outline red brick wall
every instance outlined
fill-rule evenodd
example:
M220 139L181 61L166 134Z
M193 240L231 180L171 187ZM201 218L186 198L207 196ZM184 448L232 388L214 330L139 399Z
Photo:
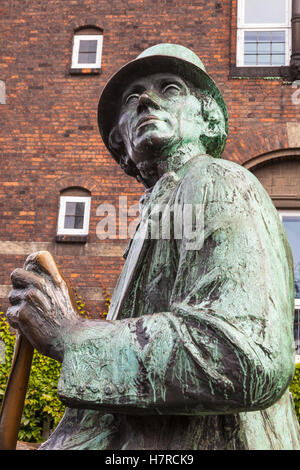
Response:
M192 48L202 59L207 69L222 90L229 109L230 131L225 157L242 163L264 152L290 147L286 122L297 122L299 118L299 106L293 105L291 97L296 90L283 80L245 79L229 79L229 67L235 60L236 1L194 0L108 0L51 0L47 2L35 0L2 0L0 7L0 39L2 53L0 59L0 79L6 81L6 105L0 105L0 140L1 162L0 207L1 212L0 243L0 286L9 286L9 273L13 268L22 264L32 243L48 243L63 271L79 289L92 288L101 291L101 284L111 293L123 263L120 253L126 242L122 240L99 241L96 236L96 207L103 202L117 203L119 195L128 195L130 204L137 202L142 192L142 186L125 175L112 160L100 139L97 127L97 104L102 88L112 73L147 47L160 42L174 42ZM59 244L55 242L59 190L70 185L82 185L91 191L92 201L89 241L85 246ZM73 32L78 26L95 25L103 30L102 74L90 75L70 75ZM87 298L87 309L96 316L103 307L103 300L93 301ZM11 251L17 245L21 254ZM109 256L103 256L106 246ZM7 242L16 242L10 248ZM5 309L7 303L0 298Z

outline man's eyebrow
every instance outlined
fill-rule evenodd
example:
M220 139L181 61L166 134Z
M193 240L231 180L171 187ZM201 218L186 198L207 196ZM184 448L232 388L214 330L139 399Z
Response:
M131 94L134 93L139 93L143 92L146 88L142 84L138 83L131 85L130 87L126 89L122 95L122 100L123 100Z
M184 88L185 84L182 80L175 78L170 77L170 78L167 77L161 80L162 85L163 84L173 84L177 85Z

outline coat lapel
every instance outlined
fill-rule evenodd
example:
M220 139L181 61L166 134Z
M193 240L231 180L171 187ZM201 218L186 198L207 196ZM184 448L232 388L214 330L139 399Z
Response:
M170 199L170 195L178 183L179 179L175 173L171 172L172 173L167 173L157 182L144 205L141 215L141 221L137 229L134 237L130 243L130 248L128 252L124 266L113 294L107 319L109 320L113 320L117 319L122 307L123 303L135 277L137 271L141 265L151 243L151 240L149 236L149 219L151 212L151 206L159 204L166 204Z

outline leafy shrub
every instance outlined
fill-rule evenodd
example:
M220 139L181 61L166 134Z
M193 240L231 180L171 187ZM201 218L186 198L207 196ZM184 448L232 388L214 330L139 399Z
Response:
M293 396L293 400L294 400L296 414L299 422L300 424L300 363L296 364L296 369L294 377L292 382L290 386L290 390Z
M41 442L45 440L43 436L43 424L48 423L53 430L61 419L65 408L58 398L57 393L57 386L61 368L61 364L54 360L44 356L35 350L34 353L28 386L20 428L18 439L22 441L33 442ZM4 316L0 312L0 340L4 341L5 345L5 363L0 363L0 401L2 402L10 369L14 351L15 337L9 330L9 326Z

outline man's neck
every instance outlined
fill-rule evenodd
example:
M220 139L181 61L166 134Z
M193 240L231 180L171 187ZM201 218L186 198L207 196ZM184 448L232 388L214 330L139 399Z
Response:
M155 184L165 173L172 172L178 173L181 167L185 165L188 161L197 156L205 153L204 149L199 148L199 145L195 146L191 144L192 145L187 145L183 148L179 148L166 158L161 160L159 159L152 159L146 160L136 165L141 175L140 181L144 184L146 188L152 188Z

